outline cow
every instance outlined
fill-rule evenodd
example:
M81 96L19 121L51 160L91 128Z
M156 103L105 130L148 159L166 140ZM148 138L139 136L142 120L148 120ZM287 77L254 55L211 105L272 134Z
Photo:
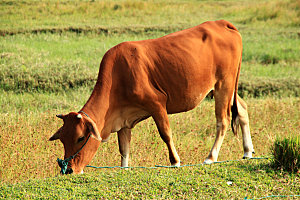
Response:
M254 151L250 133L249 122L246 103L237 95L242 56L242 40L240 34L233 24L224 20L205 22L197 26L173 33L160 38L138 41L123 42L113 47L106 52L101 62L97 80L91 95L86 103L79 112L74 112L64 115L56 115L64 121L64 125L48 140L52 141L59 139L63 143L65 152L64 157L67 158L75 154L69 162L66 173L82 173L84 168L94 157L101 142L107 141L111 133L117 132L122 167L128 167L131 134L131 130L138 123L150 117L154 120L162 140L166 143L169 153L169 159L172 166L180 166L180 159L174 144L167 114L185 112L195 108L212 90L215 101L216 133L216 139L204 163L209 164L217 161L221 145L230 122L230 116L232 112L231 127L236 136L239 126L241 126L243 140L244 158L251 158Z

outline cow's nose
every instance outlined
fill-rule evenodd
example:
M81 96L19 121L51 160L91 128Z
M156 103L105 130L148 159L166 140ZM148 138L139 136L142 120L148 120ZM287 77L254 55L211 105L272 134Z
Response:
M73 173L73 169L71 168L69 168L66 170L66 174L72 174Z

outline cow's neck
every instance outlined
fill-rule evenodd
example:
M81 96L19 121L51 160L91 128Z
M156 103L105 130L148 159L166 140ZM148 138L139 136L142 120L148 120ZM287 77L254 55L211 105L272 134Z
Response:
M97 82L91 95L89 99L86 104L85 104L81 110L85 112L89 115L92 120L94 120L100 133L101 137L105 140L111 134L110 130L108 130L107 125L107 120L110 116L113 111L112 108L115 106L112 106L112 97L113 93L112 84L112 68L113 64L106 61L106 59L103 59L101 64Z
M109 115L110 107L109 96L110 98L110 91L105 88L104 88L97 83L89 99L86 104L85 104L81 110L88 114L91 119L95 122L102 138L104 139L109 136L108 133L102 132L105 130L103 130L106 124L105 122L106 122L107 115Z

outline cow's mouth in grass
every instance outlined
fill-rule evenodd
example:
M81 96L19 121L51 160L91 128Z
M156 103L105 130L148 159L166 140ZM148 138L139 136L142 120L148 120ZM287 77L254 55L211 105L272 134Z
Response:
M73 173L73 169L71 168L69 168L66 170L66 174L72 174Z

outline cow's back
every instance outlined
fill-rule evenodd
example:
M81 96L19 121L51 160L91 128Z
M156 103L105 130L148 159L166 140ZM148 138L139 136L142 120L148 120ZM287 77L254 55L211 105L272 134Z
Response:
M114 48L117 53L115 65L117 75L114 80L118 80L122 82L122 86L117 90L125 96L124 100L134 96L141 101L150 99L157 93L163 94L167 100L166 105L168 113L174 113L187 111L195 107L214 87L217 81L226 77L235 77L237 73L238 65L241 56L242 46L241 37L237 30L233 25L226 21L221 20L219 21L206 22L195 27L170 34L160 38L156 39L122 43Z

